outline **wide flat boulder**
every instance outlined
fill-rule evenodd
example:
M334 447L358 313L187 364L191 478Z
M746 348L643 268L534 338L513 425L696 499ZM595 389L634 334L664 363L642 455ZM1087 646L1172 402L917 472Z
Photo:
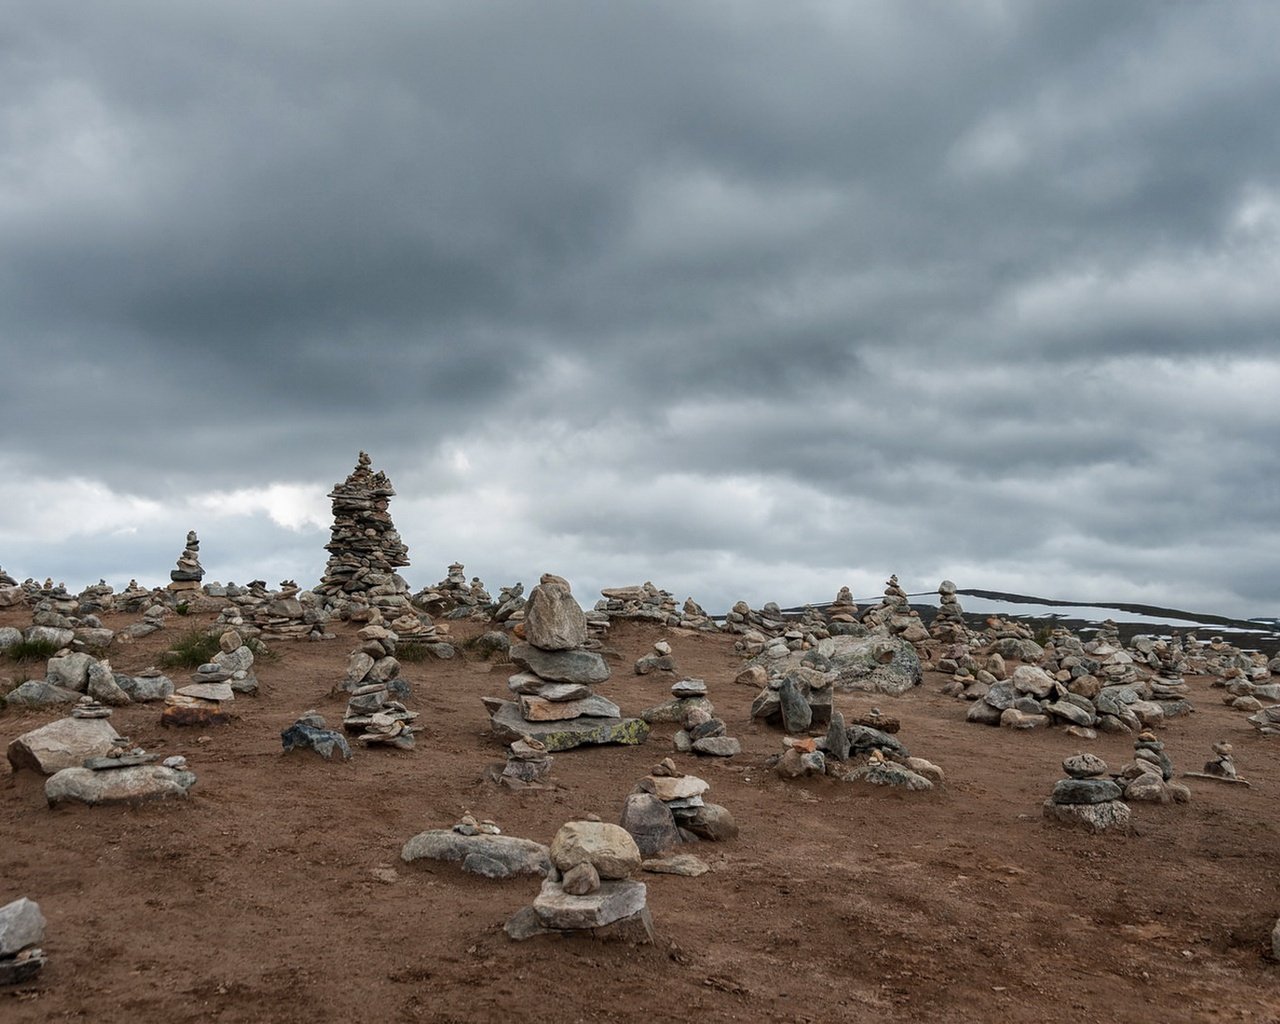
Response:
M469 836L450 830L428 830L409 839L402 848L401 857L405 862L423 859L462 863L463 870L495 878L502 878L525 874L548 875L552 865L548 847L535 841L518 837L483 834Z
M511 646L510 657L517 666L531 671L546 681L592 685L606 681L610 676L611 672L603 657L598 652L580 649L564 650L544 650L528 643L520 643Z
M563 751L586 745L605 745L609 744L632 745L643 743L649 737L650 725L638 718L602 717L581 717L567 721L526 721L521 715L517 703L501 700L491 715L491 723L494 733L505 742L512 742L528 735L543 744L549 752Z
M81 766L86 758L103 755L111 751L119 735L106 719L82 719L67 717L24 734L9 743L7 757L14 771L29 769L48 776L64 769Z
M77 767L63 769L49 778L45 786L46 799L51 807L67 801L92 805L128 803L133 804L171 798L185 799L196 780L194 773L152 764L96 771Z

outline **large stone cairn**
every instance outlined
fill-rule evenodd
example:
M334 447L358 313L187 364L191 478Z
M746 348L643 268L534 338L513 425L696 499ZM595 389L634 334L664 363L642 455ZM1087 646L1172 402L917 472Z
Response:
M372 472L370 456L362 450L356 467L344 482L337 484L329 495L332 500L334 519L330 542L325 548L331 553L323 579L315 589L316 593L336 603L357 594L364 595L368 603L387 609L408 605L408 586L395 569L409 565L408 551L395 528L388 510L389 500L396 493L383 471Z
M204 570L199 561L199 542L195 531L189 531L186 538L186 544L184 550L178 559L176 568L170 572L171 582L168 589L175 592L198 591L204 575Z
M1043 806L1043 814L1048 819L1064 825L1084 828L1096 833L1111 829L1126 830L1131 820L1131 812L1122 799L1122 789L1115 781L1103 777L1109 772L1105 761L1093 754L1081 753L1067 757L1062 763L1067 778L1056 783L1050 796Z
M641 941L653 941L652 921L647 906L647 886L631 877L641 866L641 853L631 835L620 826L593 820L568 822L558 831L550 846L550 858L553 866L532 906L519 911L504 927L512 939L526 939L541 934L587 932L599 935L602 928Z
M29 980L44 967L47 958L37 944L43 940L46 922L37 903L24 897L14 901L0 908L0 985L16 984Z
M650 727L640 719L623 719L617 705L593 692L592 685L608 680L611 671L601 654L589 648L586 616L571 594L569 583L560 577L545 573L525 604L522 628L526 641L512 645L509 657L522 671L510 677L507 683L516 700L485 699L495 733L509 742L530 737L554 752L586 744L635 744L645 741Z

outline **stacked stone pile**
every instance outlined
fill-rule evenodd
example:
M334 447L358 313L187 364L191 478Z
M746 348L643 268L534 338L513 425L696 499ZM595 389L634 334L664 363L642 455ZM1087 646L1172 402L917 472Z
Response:
M1123 767L1117 777L1117 781L1123 790L1123 798L1129 802L1145 802L1165 804L1174 802L1185 803L1190 800L1190 790L1185 786L1172 782L1174 771L1172 763L1164 751L1164 745L1153 733L1143 732L1135 742L1135 759Z
M935 639L948 643L962 642L967 638L968 630L963 617L963 612L958 597L956 584L948 579L939 584L939 607L929 627L930 635Z
M407 684L398 682L402 666L395 656L399 638L397 633L385 626L380 613L373 609L373 614L369 622L356 633L361 643L349 656L346 672L336 691L351 692L371 684L391 684L393 689L406 698L409 694Z
M707 689L705 681L700 679L684 679L672 685L672 701L658 708L670 708L673 704L680 715L681 728L673 737L674 748L679 752L708 756L730 757L741 753L741 742L728 734L725 722L715 715L714 708L706 695ZM656 720L649 715L656 709L651 709L641 715L649 722Z
M737 836L738 828L728 808L705 801L710 786L706 781L680 771L672 758L668 757L651 769L650 774L639 781L624 803L620 824L632 835L644 856L651 857L675 845L701 841L717 842L731 840Z
M222 609L218 623L236 628L249 635L258 636L265 642L280 640L321 640L334 638L325 628L330 616L314 592L303 591L295 580L281 580L278 590L269 591L263 581L255 580L243 588L230 584L221 593L230 603Z
M543 744L529 736L510 743L507 759L495 775L499 784L512 789L546 789L552 786L550 772L554 759Z
M43 941L46 922L37 903L24 897L0 907L0 985L11 985L27 981L36 975L46 964L45 954L38 944Z
M585 616L564 579L546 573L529 594L523 622L525 641L511 646L510 658L522 671L510 677L507 683L516 700L485 699L495 734L509 742L531 736L553 752L587 744L636 744L644 741L650 728L642 719L623 719L617 705L592 691L592 685L606 681L611 673L602 655L587 648L588 638Z
M1202 772L1185 772L1184 776L1249 787L1250 783L1240 777L1234 761L1232 744L1225 740L1218 740L1212 744L1213 759L1207 762Z
M1026 624L1012 620L1005 620L998 616L991 616L986 620L985 627L981 635L981 642L989 652L999 654L1005 658L1017 659L1031 663L1036 663L1043 657L1044 652L1040 645L1034 641L1032 630Z
M594 611L610 619L648 621L666 626L713 632L721 628L691 596L678 608L673 594L659 588L649 580L642 585L601 589L602 599L596 603Z
M779 637L788 630L788 623L776 602L767 602L759 611L751 609L746 601L738 601L732 606L721 627L721 631L736 634L758 633L767 638Z
M978 700L985 696L990 686L1007 676L1006 664L1002 656L995 653L976 652L968 642L945 642L936 647L933 653L936 660L932 667L937 671L952 675L941 691L945 695L958 697L970 701Z
M344 729L349 733L356 734L356 740L363 746L390 746L403 750L413 750L415 745L415 732L412 724L419 716L417 712L409 711L401 700L397 699L385 683L373 683L356 689L349 698L343 722Z
M200 665L191 677L192 682L164 698L164 708L161 715L161 724L167 726L204 726L226 724L230 719L229 705L234 702L235 696L232 680L238 671L244 671L245 675L239 682L243 683L252 675L251 670L236 669L241 662L238 657L230 662L219 663L213 662ZM227 643L240 640L238 636L229 633ZM244 647L251 668L253 654ZM256 678L252 684L256 693ZM219 653L227 653L225 648Z
M1043 805L1043 814L1049 820L1066 825L1085 828L1095 833L1113 829L1126 830L1131 822L1131 812L1121 798L1123 794L1120 785L1108 778L1104 778L1108 771L1105 761L1093 754L1082 753L1067 757L1062 764L1067 777L1056 783L1050 797Z
M910 602L895 573L886 583L881 603L864 614L861 622L873 632L900 637L912 643L922 643L930 639L929 633L919 619L919 614L910 607Z
M522 619L525 602L523 583L517 583L512 585L500 588L499 596L496 602L492 617L495 624L500 624L510 621L518 612Z
M130 579L126 588L119 594L115 596L113 604L116 611L133 614L141 612L155 603L155 592L138 584L137 579Z
M827 626L831 635L852 635L857 636L866 635L867 628L860 623L861 613L849 587L842 586L833 601L826 609Z
M928 790L945 781L942 770L924 758L913 757L905 745L892 734L898 731L898 721L881 714L877 707L858 717L847 723L841 711L832 714L824 737L784 738L782 754L773 756L765 762L781 778L788 780L817 775L830 775L843 781L858 782L916 790Z
M342 733L329 729L323 716L313 709L307 711L292 724L281 732L282 747L285 754L295 750L312 750L325 760L333 760L336 755L347 761L352 755L348 742Z
M337 484L329 495L332 501L334 517L330 543L325 547L331 554L324 575L315 592L332 603L342 603L356 594L363 595L369 603L384 609L399 609L408 605L408 586L396 570L409 564L408 551L394 525L389 512L389 501L395 492L384 472L372 472L370 456L362 450L356 467L344 482Z
M647 886L631 877L640 869L641 855L632 837L619 826L591 820L569 822L559 829L548 850L553 867L532 906L519 911L504 927L512 939L526 939L537 935L587 932L599 934L599 929L609 928L642 941L653 941L652 921L647 906Z
M5 696L5 702L14 707L37 708L78 701L86 695L106 704L118 705L162 699L173 692L173 684L156 669L146 669L138 678L113 671L109 661L97 659L85 652L64 648L47 661L45 679L24 682Z
M204 575L204 570L199 561L199 542L195 531L188 531L185 547L178 559L176 568L170 572L171 582L168 589L174 592L187 592L198 591Z
M774 681L800 668L809 669L825 676L835 690L842 692L862 691L897 696L920 684L923 679L922 664L914 646L901 637L870 635L866 636L835 636L819 641L814 648L804 651L782 650L772 646L746 663L747 670L759 669Z
M45 797L51 807L68 801L90 805L148 802L172 797L185 799L197 777L187 769L186 758L179 756L165 758L161 764L159 755L148 754L143 748L129 748L121 741L107 755L86 757L82 767L68 767L53 774L45 783Z
M115 601L114 589L101 578L98 583L87 586L76 598L77 605L76 614L81 617L96 614L114 611Z
M637 675L646 675L654 671L676 672L677 668L670 643L663 639L654 643L652 650L635 661L634 670Z

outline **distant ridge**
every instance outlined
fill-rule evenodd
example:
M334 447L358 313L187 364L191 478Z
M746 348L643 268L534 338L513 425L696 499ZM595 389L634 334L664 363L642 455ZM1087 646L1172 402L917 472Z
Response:
M1267 620L1247 620L1127 602L1079 601L1048 599L1039 597L978 589L959 589L957 594L1010 603L1049 606L1103 608L1157 618L1218 625L1238 629L1257 629L1260 623Z

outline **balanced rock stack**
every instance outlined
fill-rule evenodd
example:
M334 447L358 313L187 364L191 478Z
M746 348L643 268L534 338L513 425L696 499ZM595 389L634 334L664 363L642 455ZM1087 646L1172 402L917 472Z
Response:
M513 742L510 746L507 760L496 777L499 784L512 789L541 789L548 788L551 767L554 759L548 752L545 745L529 736Z
M364 746L390 746L403 750L412 750L415 745L413 722L419 717L417 712L409 711L401 701L395 699L385 683L375 683L357 688L348 701L343 726L347 732L356 734L357 742Z
M655 671L676 672L677 668L670 644L667 640L662 639L655 642L651 651L637 659L634 665L634 670L637 675L646 675Z
M633 837L644 855L649 858L681 842L725 841L737 837L738 828L731 813L723 806L706 802L704 798L710 787L705 780L680 772L672 758L668 757L652 768L649 775L641 779L625 801L620 823Z
M803 734L813 727L825 726L831 719L833 696L832 678L823 672L802 665L783 675L769 679L752 704L750 717L781 725L788 734Z
M408 604L408 586L395 569L409 564L408 551L395 528L388 510L394 489L383 471L372 472L370 456L362 450L356 467L344 482L336 485L330 495L334 516L330 542L326 547L330 555L323 579L315 589L317 594L335 601L362 593L371 604L386 608L399 608Z
M706 697L707 689L705 681L698 679L685 679L672 685L673 702L683 706L682 728L673 736L673 744L677 752L711 756L730 757L741 753L740 740L728 735L726 723L714 714L714 708Z
M956 583L945 579L938 587L939 607L930 626L930 633L934 638L952 642L962 639L966 631L963 612L958 599Z
M65 768L52 775L45 783L46 800L51 807L64 802L75 802L91 805L126 803L132 804L172 797L187 798L189 789L196 783L196 776L187 769L186 759L181 756L168 757L158 764L160 756L146 753L143 748L128 748L126 738L120 737L111 751L104 755L86 758L82 766Z
M1131 819L1131 812L1122 799L1122 790L1118 784L1105 776L1109 770L1104 760L1092 754L1080 753L1066 758L1061 764L1068 777L1056 783L1050 797L1043 805L1044 817L1061 824L1085 828L1096 833L1111 829L1127 830Z
M550 753L588 744L636 744L646 740L650 726L639 718L623 718L616 704L594 693L591 686L609 679L610 671L601 654L587 648L587 627L584 612L574 599L568 583L560 577L545 573L530 593L524 612L524 642L511 645L510 659L524 671L510 677L507 684L517 700L484 699L495 733L508 742L530 737L542 743Z
M170 591L198 591L204 575L204 570L199 561L199 542L195 531L188 531L185 549L177 561L177 567L170 572L171 582L168 586Z
M538 935L589 931L600 936L614 934L644 943L653 941L652 921L647 906L647 886L631 877L641 867L641 854L631 836L621 827L596 820L571 821L560 828L549 847L553 867L533 905L518 912L504 926L512 939L521 940Z
M391 688L406 698L409 694L407 684L398 681L401 670L400 662L394 657L400 635L384 625L381 615L376 609L371 609L372 619L358 631L357 635L361 642L360 646L349 655L347 670L337 690L352 692L373 684L391 684Z
M1145 802L1167 804L1173 802L1184 803L1189 802L1191 794L1187 787L1171 782L1174 772L1173 764L1164 752L1164 744L1149 732L1142 732L1135 742L1135 759L1121 770L1117 780L1124 790L1124 800L1131 802Z
M37 945L43 940L46 922L37 903L24 897L14 901L0 908L0 985L10 985L27 981L40 971L47 962L43 952Z
M161 725L204 725L223 724L230 720L225 706L234 701L236 692L254 694L258 693L258 681L252 670L254 655L235 630L227 630L219 639L221 649L212 662L200 665L192 676L192 682L164 698L165 706L161 718Z
M449 618L465 618L477 609L490 605L493 600L479 577L475 577L468 583L465 573L465 566L461 563L453 563L447 567L445 579L421 591L412 597L411 604L432 615L443 615Z
M832 635L865 635L866 629L859 621L860 610L848 586L842 586L831 604L826 610L828 629Z

